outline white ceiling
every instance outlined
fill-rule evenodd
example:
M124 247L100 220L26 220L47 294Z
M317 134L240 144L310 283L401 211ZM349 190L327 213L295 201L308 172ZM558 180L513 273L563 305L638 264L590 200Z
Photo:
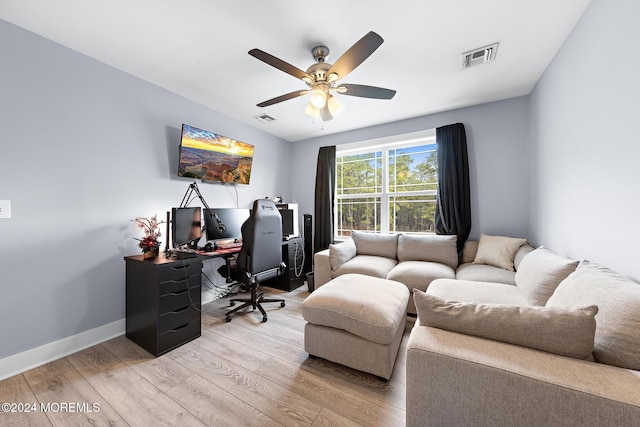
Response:
M143 79L289 141L294 141L528 94L531 90L591 0L380 0L335 2L324 10L321 4L296 0L234 0L0 0L0 18ZM324 44L332 50L326 62L332 63L368 31L376 31L386 41L369 58L341 82L385 87L398 91L392 100L368 99L339 95L345 109L330 122L321 123L303 114L308 100L305 96L264 108L256 107L259 102L306 87L303 82L248 55L250 49L259 48L303 70L314 62L310 52L313 45ZM460 68L460 53L495 42L500 42L495 62L464 70ZM253 118L264 112L277 120L266 125Z

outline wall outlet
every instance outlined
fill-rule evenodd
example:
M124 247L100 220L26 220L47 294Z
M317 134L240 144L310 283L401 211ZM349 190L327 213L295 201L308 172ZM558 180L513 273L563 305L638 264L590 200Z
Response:
M0 219L10 219L11 217L11 201L7 200L0 200Z

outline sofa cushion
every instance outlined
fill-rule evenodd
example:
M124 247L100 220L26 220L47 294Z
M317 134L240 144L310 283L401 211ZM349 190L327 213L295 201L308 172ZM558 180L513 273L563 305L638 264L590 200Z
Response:
M560 256L548 249L543 247L539 247L528 254L521 262L515 276L516 284L526 298L534 305L544 306L555 290L561 281L565 279L570 273L574 271L578 264L578 260L571 260Z
M308 323L344 330L370 341L382 344L388 344L392 341L405 319L405 312L410 293L406 286L397 282L361 275L345 275L332 280L308 296L302 304L302 316Z
M434 280L440 278L446 278L455 279L455 270L447 265L435 262L419 261L405 261L397 264L387 275L387 279L398 281L405 284L410 289L417 288L421 290L426 290L430 283Z
M547 307L596 305L600 308L596 318L597 325L595 334L594 357L597 362L629 369L640 370L640 284L622 276L605 267L586 261L581 261L576 270L560 283L546 305Z
M515 255L518 250L526 241L526 239L482 234L481 235L474 263L491 265L505 269L510 271L514 271L514 261Z
M476 240L467 240L463 246L462 259L462 263L472 263L474 260L476 255L479 242Z
M519 305L530 305L516 286L502 283L485 282L481 282L453 279L438 279L431 282L426 292L429 294L445 299L477 303Z
M385 257L366 255L356 255L356 256L342 265L332 273L332 277L335 277L346 274L363 274L380 278L386 278L388 274L397 264L397 260Z
M356 248L355 244L351 238L345 241L337 244L329 244L329 253L331 269L334 271L347 261L351 259L356 256Z
M457 236L451 235L402 234L398 236L397 253L398 260L402 262L407 261L424 261L435 262L445 264L453 268L458 267Z
M392 259L397 259L397 252L398 234L386 234L358 231L352 231L351 236L356 246L358 255L371 255L389 258Z
M514 267L516 271L517 271L522 261L526 256L527 255L535 249L527 242L522 245L517 251L514 257Z
M594 336L596 327L595 316L599 308L594 305L576 308L517 306L494 304L477 304L443 299L414 289L414 298L420 326L429 326L475 336L522 346L579 359L590 359L594 346Z
M495 266L481 264L465 263L458 268L456 272L456 279L471 281L492 282L503 283L511 285L515 285L515 273Z

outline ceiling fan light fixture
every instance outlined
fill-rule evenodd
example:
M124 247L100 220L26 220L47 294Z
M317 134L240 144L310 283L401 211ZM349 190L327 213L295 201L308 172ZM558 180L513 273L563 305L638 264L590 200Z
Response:
M330 73L327 78L327 82L330 83L332 83L338 80L339 78L338 74L336 73Z
M311 91L311 100L310 102L312 106L318 109L322 109L326 104L327 100L327 93L323 90L321 88L317 88Z
M321 110L314 107L310 101L305 110L305 114L306 114L314 118L320 118L320 112Z
M343 108L343 106L339 99L334 96L330 96L327 104L329 111L332 116L334 116L340 112Z

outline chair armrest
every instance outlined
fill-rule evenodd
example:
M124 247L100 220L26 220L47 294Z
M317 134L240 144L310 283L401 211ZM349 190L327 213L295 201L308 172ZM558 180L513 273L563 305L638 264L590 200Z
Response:
M332 278L331 271L330 256L329 258L330 251L329 249L325 249L314 254L314 286L316 289L330 281Z
M526 425L547 426L570 425L640 425L640 372L552 354L531 349L428 327L414 326L407 347L406 378L406 414L408 427L424 425L426 419L430 425Z

